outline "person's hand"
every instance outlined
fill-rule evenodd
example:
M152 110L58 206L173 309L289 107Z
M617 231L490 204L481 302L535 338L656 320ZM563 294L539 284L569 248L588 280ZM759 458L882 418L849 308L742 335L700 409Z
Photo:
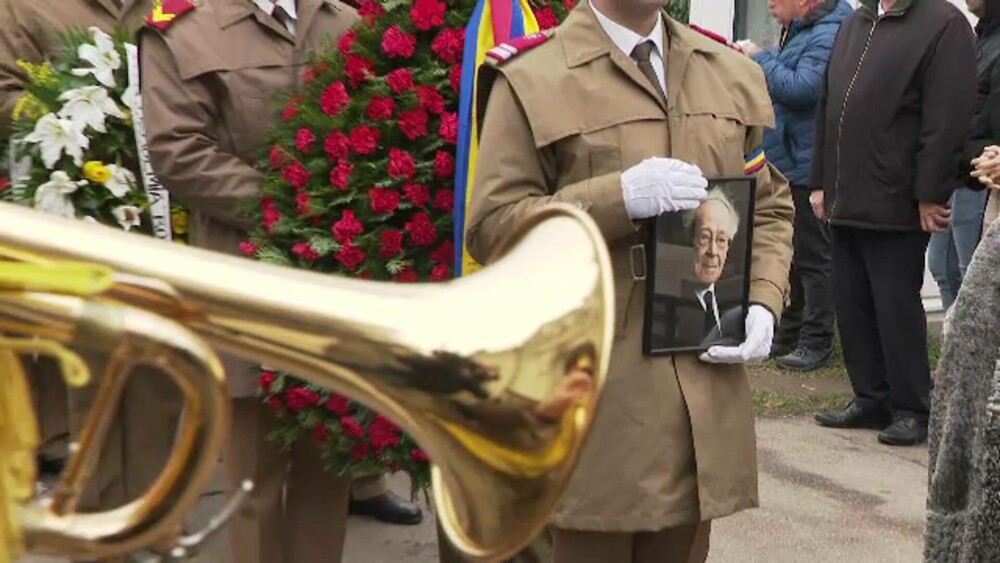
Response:
M657 216L664 213L696 209L707 196L708 183L699 167L674 159L656 157L647 159L627 170L622 175L622 186L626 209L630 218L634 220Z
M950 222L951 210L942 205L928 202L919 202L919 211L922 229L926 232L931 233L942 233L947 231Z
M747 39L748 40L741 40L736 43L748 57L754 57L764 50L751 40Z
M818 189L811 192L809 197L809 201L814 214L821 222L827 220L827 216L825 206L825 194L823 189Z
M729 347L713 346L700 356L701 361L716 364L741 364L759 362L765 360L769 357L774 333L775 317L769 310L760 305L751 305L748 311L745 325L746 337L745 341L739 347Z
M975 167L971 175L989 188L1000 190L1000 147L996 146L989 146L984 149L984 153L970 162Z

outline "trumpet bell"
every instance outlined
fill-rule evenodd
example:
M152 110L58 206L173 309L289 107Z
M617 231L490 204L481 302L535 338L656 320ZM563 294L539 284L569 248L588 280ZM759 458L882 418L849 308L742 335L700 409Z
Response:
M575 208L561 204L544 208L520 225L497 250L497 259L476 275L441 284L393 284L354 280L273 266L166 243L0 204L0 243L14 259L68 260L101 265L115 271L115 285L99 295L99 301L142 309L192 333L215 350L292 373L312 383L342 393L388 416L412 435L433 459L432 479L439 520L450 542L473 560L499 560L515 554L543 529L567 483L595 414L605 380L612 341L613 288L607 247L591 218ZM56 546L71 556L108 556L138 542L118 542L91 529L89 535L65 523L70 514L65 513L23 522L29 551ZM144 530L143 541L158 541L177 530L149 525L149 515L162 514L163 490L173 481L201 473L172 471L128 512L129 527ZM0 331L24 330L26 313L42 314L53 299L18 299L15 307L0 300ZM193 433L174 452L180 458L211 458L206 448L219 448L217 425L209 433ZM193 502L193 498L173 496L172 501ZM219 408L202 411L221 418ZM182 350L199 344L178 343Z

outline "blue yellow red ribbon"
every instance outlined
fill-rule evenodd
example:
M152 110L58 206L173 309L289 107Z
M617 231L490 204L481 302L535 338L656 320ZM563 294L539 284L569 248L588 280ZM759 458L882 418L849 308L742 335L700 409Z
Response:
M767 163L766 155L763 148L760 148L747 156L745 164L745 175L752 175L762 170Z
M455 261L455 275L460 276L475 273L480 267L467 252L464 242L464 233L466 225L466 214L471 197L478 153L478 125L475 113L478 69L485 59L487 53L497 45L540 31L539 27L527 0L479 0L466 29L459 103L459 131L456 162L455 193L456 201L454 227Z

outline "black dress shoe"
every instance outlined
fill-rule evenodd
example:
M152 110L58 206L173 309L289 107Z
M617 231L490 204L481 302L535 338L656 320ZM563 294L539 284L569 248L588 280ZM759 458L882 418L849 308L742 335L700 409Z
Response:
M880 443L893 446L913 446L924 442L927 438L928 431L927 422L911 416L897 416L891 425L878 434L878 439Z
M819 425L832 428L873 429L881 430L889 426L891 420L888 412L881 409L863 409L852 401L847 407L839 411L818 414L814 418Z
M403 525L416 525L422 521L422 512L419 505L403 500L392 492L388 492L373 498L361 501L352 499L349 504L349 510L350 514L370 516L387 523Z
M801 372L809 372L817 370L830 364L833 359L833 351L832 347L824 350L819 350L801 347L788 354L777 358L778 365L789 370Z

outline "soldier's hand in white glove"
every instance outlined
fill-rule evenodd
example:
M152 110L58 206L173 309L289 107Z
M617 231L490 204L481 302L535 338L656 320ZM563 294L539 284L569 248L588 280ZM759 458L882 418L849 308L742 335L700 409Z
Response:
M633 220L643 219L660 215L664 213L696 209L707 196L708 183L700 169L696 166L674 159L655 157L647 159L627 170L622 175L622 185L625 204L629 217Z
M715 346L708 349L700 358L703 362L721 364L742 364L759 362L765 360L769 357L774 333L775 317L768 309L760 305L751 305L748 311L745 326L746 339L739 347L727 347Z

